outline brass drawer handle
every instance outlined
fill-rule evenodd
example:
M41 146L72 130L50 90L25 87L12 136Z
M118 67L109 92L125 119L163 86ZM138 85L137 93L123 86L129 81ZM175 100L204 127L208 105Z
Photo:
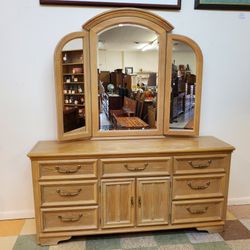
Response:
M81 166L82 165L78 165L75 169L65 169L61 167L58 166L54 168L56 169L58 173L67 174L71 174L76 173L80 170Z
M196 190L202 190L207 189L210 185L210 181L209 181L203 185L196 185L196 186L191 183L193 182L189 182L188 185L191 189Z
M140 168L131 168L127 165L129 164L124 164L124 167L129 171L142 171L146 169L149 164L147 162L146 164L145 162L144 167Z
M58 216L59 219L63 222L75 222L79 221L82 216L82 214L80 214L76 217L68 217Z
M139 197L138 200L138 207L141 208L141 203L142 205L141 201L141 197Z
M83 189L78 189L77 191L73 192L62 191L61 189L57 189L57 193L61 196L65 197L66 196L75 196L79 195L82 190Z
M207 212L208 208L209 207L206 207L202 209L192 210L191 207L185 209L191 214L203 214Z
M195 164L191 161L188 162L191 167L200 169L209 167L211 165L212 161L213 160L208 160L208 162L203 164L196 164L198 165Z
M133 208L134 204L134 197L131 197L131 205Z

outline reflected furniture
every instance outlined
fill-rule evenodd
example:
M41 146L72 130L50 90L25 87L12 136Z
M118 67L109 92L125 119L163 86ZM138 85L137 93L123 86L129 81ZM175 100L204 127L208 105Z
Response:
M39 141L28 155L32 163L32 171L37 237L37 243L43 245L52 245L75 236L92 235L190 228L212 232L222 231L225 225L228 191L231 153L234 149L231 145L209 136L199 136L200 105L202 74L202 54L198 45L189 38L171 33L174 27L164 19L150 12L138 9L121 9L105 12L93 18L83 25L83 31L70 33L61 39L55 51L55 70L58 129L58 141ZM158 57L157 86L157 101L150 111L149 124L138 117L115 117L118 127L107 132L100 129L100 107L98 102L102 97L98 91L99 81L98 66L98 38L100 33L116 27L134 26L157 36L156 42ZM195 95L194 118L192 128L171 129L170 125L173 48L177 42L184 44L185 49L192 52L195 63ZM84 110L79 114L84 118L84 122L79 128L68 131L65 127L65 105L65 94L75 95L77 92L64 93L66 84L79 84L81 79ZM112 100L118 100L114 105L122 104L119 96L105 94L107 110L113 109ZM80 54L81 66L78 61L68 61L69 55L79 49L83 50ZM130 123L135 122L143 124L136 129ZM79 102L71 106L79 111ZM65 79L69 74L71 79ZM75 80L76 74L80 77Z
M131 116L125 117L121 117L117 116L114 114L115 123L117 128L122 129L145 129L149 127L150 126L138 117L129 117Z
M125 96L123 100L123 107L122 105L121 109L115 109L117 110L110 109L110 112L112 116L117 116L115 117L124 116L134 116L136 112L136 100L134 100Z
M122 108L123 102L123 98L117 94L113 94L105 93L102 100L102 104L103 110L107 116L107 117L111 118L112 116L112 110L120 110Z

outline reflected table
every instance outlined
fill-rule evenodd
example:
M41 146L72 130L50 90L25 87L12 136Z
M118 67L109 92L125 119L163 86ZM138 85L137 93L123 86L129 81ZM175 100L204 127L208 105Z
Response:
M116 120L116 124L118 129L144 129L149 128L149 125L142 120L138 117L120 117L114 116L115 120Z

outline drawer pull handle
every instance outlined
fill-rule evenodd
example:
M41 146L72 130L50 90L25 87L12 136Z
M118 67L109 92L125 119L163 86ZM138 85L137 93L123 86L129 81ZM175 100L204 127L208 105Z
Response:
M138 200L138 207L141 208L141 203L142 205L141 201L141 197L139 197Z
M207 212L208 208L209 207L206 207L202 209L192 210L191 207L185 209L191 214L203 214Z
M145 162L144 167L138 168L131 168L127 165L129 164L124 164L124 167L129 171L142 171L146 169L149 164L147 162L146 164Z
M131 197L131 205L133 208L134 204L134 197Z
M59 219L63 222L75 222L79 221L82 216L82 214L80 214L76 217L68 217L58 216Z
M57 172L64 174L71 174L76 173L80 170L81 166L82 165L78 165L75 169L65 169L57 166L55 169L57 170Z
M188 162L191 167L200 169L209 167L211 165L212 161L213 160L208 160L208 162L207 163L199 164L195 165L197 164L195 164L191 161Z
M189 182L188 185L191 189L196 190L202 190L207 189L210 185L210 181L209 181L203 185L196 185L196 186L191 183L193 182Z
M61 196L65 197L66 196L75 196L79 195L82 190L83 189L78 189L77 191L73 192L61 191L63 190L57 189L57 193Z

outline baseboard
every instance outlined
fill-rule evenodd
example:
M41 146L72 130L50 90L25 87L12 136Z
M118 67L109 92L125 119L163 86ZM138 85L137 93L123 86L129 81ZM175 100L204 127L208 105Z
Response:
M34 215L34 210L26 210L22 211L14 211L0 212L0 220L17 219L23 219L32 218L36 217Z
M250 197L243 197L241 198L229 198L228 201L228 205L239 205L250 204Z

